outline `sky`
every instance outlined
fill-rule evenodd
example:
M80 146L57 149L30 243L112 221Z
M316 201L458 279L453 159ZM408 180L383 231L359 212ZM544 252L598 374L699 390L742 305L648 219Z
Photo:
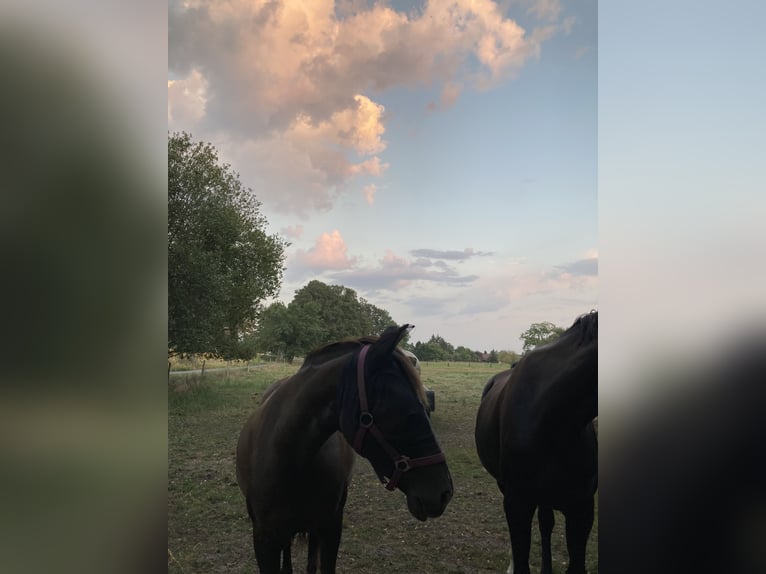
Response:
M629 388L640 393L647 387L634 383L648 370L681 358L695 364L766 324L766 235L763 230L766 219L766 75L762 57L766 50L766 36L762 33L766 4L752 0L730 3L681 1L673 2L602 2L599 10L598 121L599 302L601 337L599 368L601 404L612 395L621 401Z
M595 0L472 0L411 2L317 1L250 2L242 0L170 1L168 16L168 127L212 144L260 202L270 231L289 241L280 299L289 303L295 291L313 279L349 287L370 302L389 311L396 322L414 324L411 341L426 340L436 333L451 343L477 350L521 350L520 334L534 322L549 321L564 327L598 305L597 150L597 6Z

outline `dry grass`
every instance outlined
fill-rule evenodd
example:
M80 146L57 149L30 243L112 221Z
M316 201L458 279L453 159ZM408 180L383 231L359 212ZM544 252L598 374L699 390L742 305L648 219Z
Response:
M508 564L508 537L500 494L493 479L482 469L474 448L473 428L481 390L488 377L504 368L500 365L423 363L422 369L423 382L436 392L436 409L431 421L446 453L455 486L455 495L442 518L421 523L409 516L403 494L385 491L365 460L358 458L346 508L344 530L338 560L338 572L368 574L384 572L419 573L477 573L504 572ZM168 570L172 573L240 573L257 571L252 547L250 523L234 475L234 450L241 426L253 408L259 394L271 381L294 372L299 365L274 365L250 373L240 372L225 380L209 380L182 393L169 392L169 491ZM563 574L566 557L562 516L557 513L553 541L554 571ZM588 548L588 567L591 574L597 573L598 524L596 519ZM305 544L297 542L292 551L297 572L305 563ZM534 524L531 567L539 571L539 538Z

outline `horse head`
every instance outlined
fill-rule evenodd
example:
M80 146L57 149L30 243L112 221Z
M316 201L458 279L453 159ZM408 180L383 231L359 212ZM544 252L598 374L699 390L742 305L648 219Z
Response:
M410 360L397 350L397 344L412 326L388 328L376 341L364 345L353 358L338 390L340 429L357 453L368 459L379 477L389 490L399 488L407 497L408 508L413 516L422 521L442 514L453 494L452 480L444 455L431 427L425 404L425 394L419 378Z

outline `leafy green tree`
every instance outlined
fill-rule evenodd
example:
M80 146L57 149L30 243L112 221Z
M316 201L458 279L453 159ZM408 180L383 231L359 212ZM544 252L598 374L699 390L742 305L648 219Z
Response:
M413 353L422 361L445 361L451 358L447 353L444 348L434 341L432 336L432 340L424 343L419 341L414 345Z
M534 348L551 342L557 339L566 329L555 325L549 322L542 322L540 323L534 323L525 331L519 336L523 343L523 351L525 352Z
M258 328L256 334L257 349L262 352L267 352L279 356L292 363L294 358L303 355L314 346L314 341L320 339L322 330L317 318L303 308L286 306L283 302L276 302L264 309L260 315Z
M469 362L476 362L476 357L475 352L464 346L458 346L455 350L454 355L454 361Z
M369 330L368 334L380 334L389 326L396 324L389 312L374 305L360 297L359 301L363 312L369 322ZM408 333L399 345L405 344L409 334Z
M492 349L489 354L488 362L491 363L498 363L498 352L493 349Z
M296 292L292 301L286 306L281 303L275 303L264 311L261 315L258 331L259 348L264 351L280 354L290 360L324 344L348 338L379 334L387 327L396 323L388 312L359 297L355 291L340 285L328 285L320 281L313 280Z
M320 281L314 280L296 292L292 301L289 305L289 309L299 315L309 318L314 323L318 325L311 338L306 341L307 346L305 352L324 344L347 338L373 334L371 322L357 296L355 291L340 285L328 285Z
M498 352L498 362L505 364L511 365L515 363L520 359L520 355L513 351L503 350Z
M443 360L453 360L455 349L453 345L448 342L442 337L439 335L432 335L429 341L429 343L436 345L443 350L442 354L444 358Z
M215 148L210 144L193 141L188 133L177 133L168 136L168 354L190 354L199 353L230 358L241 355L239 347L243 336L254 328L257 314L263 300L278 293L283 273L284 249L288 244L275 235L267 235L265 230L267 223L251 190L243 186L238 175L227 165L220 163Z

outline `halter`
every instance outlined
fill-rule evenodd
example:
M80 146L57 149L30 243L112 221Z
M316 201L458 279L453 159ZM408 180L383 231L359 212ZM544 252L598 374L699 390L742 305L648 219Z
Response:
M368 407L364 372L365 368L365 359L371 345L365 345L360 352L357 364L357 379L360 408L359 427L356 433L353 446L354 450L361 454L362 445L366 433L370 432L394 463L394 471L390 480L386 484L385 479L381 474L380 481L391 491L395 489L403 473L413 468L425 466L447 461L442 451L432 455L416 458L412 458L400 454L384 437L381 431L374 423L373 416Z

